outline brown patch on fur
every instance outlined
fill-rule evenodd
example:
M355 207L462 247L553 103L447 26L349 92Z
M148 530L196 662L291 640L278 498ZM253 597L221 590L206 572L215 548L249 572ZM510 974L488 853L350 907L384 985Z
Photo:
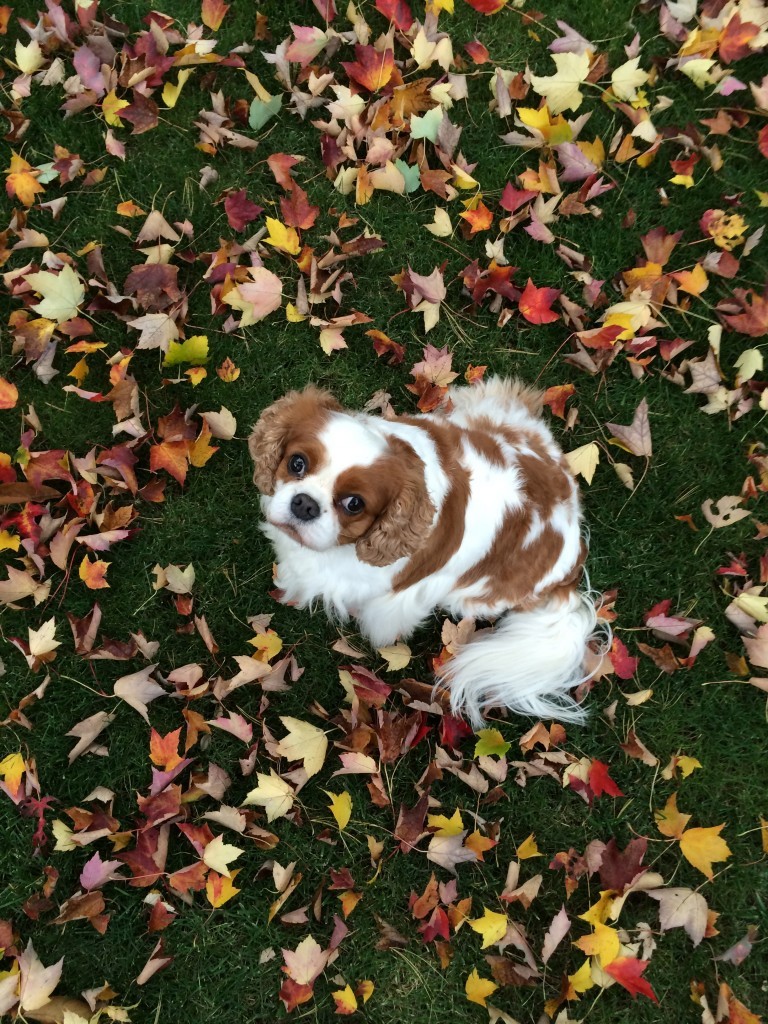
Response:
M441 467L451 481L451 485L442 505L436 524L423 546L415 552L408 563L395 579L393 589L398 592L429 576L443 566L459 548L463 539L466 508L469 499L470 483L469 472L459 463L462 437L465 432L454 424L403 416L399 422L405 422L424 430L429 434L436 447Z
M293 390L264 410L249 438L249 450L254 463L253 481L263 494L271 495L274 491L275 482L279 471L282 478L287 478L287 471L281 466L291 445L291 455L299 451L309 458L312 470L316 469L324 454L317 438L331 411L341 411L341 406L329 392L311 385L300 392Z
M337 505L340 526L340 543L355 543L357 554L361 561L378 566L388 565L419 550L430 532L435 511L426 489L423 463L410 446L398 438L389 438L390 451L368 467L353 467L340 475L335 485L334 500L337 504L341 498L354 494L364 498L365 510L357 516L349 516Z

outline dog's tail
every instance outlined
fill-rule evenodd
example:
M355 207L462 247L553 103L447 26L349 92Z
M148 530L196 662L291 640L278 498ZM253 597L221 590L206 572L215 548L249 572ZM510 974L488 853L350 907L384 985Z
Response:
M481 633L460 648L441 672L441 681L449 686L452 711L467 717L474 728L482 726L484 709L501 705L518 714L576 722L584 721L587 713L570 695L571 689L590 678L590 673L585 674L584 661L589 641L599 635L594 593L573 590L565 597L554 597L527 611L511 611L505 614L492 631ZM610 641L606 625L602 639Z

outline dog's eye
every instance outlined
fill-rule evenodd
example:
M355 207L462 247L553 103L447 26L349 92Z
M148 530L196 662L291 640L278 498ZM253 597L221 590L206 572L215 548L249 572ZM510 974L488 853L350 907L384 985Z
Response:
M308 468L308 461L305 456L298 454L293 454L288 462L288 471L294 476L300 478L304 476Z
M359 514L365 508L365 503L363 499L356 495L351 495L339 500L342 507L348 514L353 515Z

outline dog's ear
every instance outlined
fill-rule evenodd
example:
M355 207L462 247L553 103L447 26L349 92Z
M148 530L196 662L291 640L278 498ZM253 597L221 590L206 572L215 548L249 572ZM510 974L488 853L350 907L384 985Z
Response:
M308 426L324 412L341 411L342 407L330 393L311 384L302 391L292 391L275 402L264 411L253 429L248 442L249 450L254 463L253 481L261 492L268 495L273 494L275 477L292 430L303 425Z
M425 485L423 462L409 445L397 438L391 438L390 443L393 449L388 470L397 485L391 500L366 533L356 543L356 552L361 561L377 566L389 565L403 557L410 556L422 546L432 526L435 510Z

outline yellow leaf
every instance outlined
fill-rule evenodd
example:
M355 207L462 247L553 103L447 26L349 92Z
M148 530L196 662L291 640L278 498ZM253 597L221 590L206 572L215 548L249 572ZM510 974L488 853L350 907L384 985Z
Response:
M193 387L197 387L207 376L208 372L204 367L198 366L194 366L186 369L184 373L189 379Z
M120 110L130 106L129 101L118 99L114 90L111 90L104 98L102 102L102 111L104 115L106 123L112 126L123 127L123 121L117 116Z
M509 923L506 914L499 913L483 908L483 917L468 921L471 928L482 936L483 940L481 948L484 949L500 941L506 933Z
M258 786L250 791L243 802L243 805L255 804L265 808L268 822L286 814L292 806L295 798L294 790L271 769L269 776L257 773Z
M373 982L369 979L365 979L359 983L356 990L357 995L361 996L365 1004L374 992L375 987Z
M578 970L573 974L568 976L569 988L576 994L581 994L593 987L594 983L592 977L590 961L586 960Z
M275 749L279 755L285 757L290 761L302 760L306 774L310 777L318 773L322 767L326 756L327 748L327 738L323 730L309 723L287 716L280 716L280 721L288 731L288 735L278 742Z
M8 530L4 529L0 533L0 550L11 550L18 551L20 544L20 537L15 534L11 534Z
M111 563L98 559L91 562L86 554L83 559L79 567L79 576L89 589L108 589L110 586L105 577Z
M535 840L535 836L532 832L520 845L517 849L516 854L517 859L520 860L542 856Z
M295 323L301 322L309 318L307 315L300 313L295 305L289 302L286 306L286 318L288 322Z
M768 192L765 191L755 190L755 193L759 199L759 203L760 207L768 207Z
M357 1009L357 1000L354 992L349 984L342 990L336 990L331 993L336 1005L336 1015L348 1015L354 1013Z
M564 454L572 473L583 477L588 485L591 483L600 458L600 448L594 441Z
M185 83L191 75L191 70L186 69L180 71L177 84L173 85L170 81L166 82L163 88L162 95L163 102L167 108L171 108L175 107L182 89Z
M424 225L427 230L436 237L445 237L450 236L453 230L452 224L448 213L444 208L436 207L433 220L431 223Z
M710 72L716 63L713 59L703 58L695 58L688 61L684 64L680 65L679 70L689 77L699 89L703 89L714 82Z
M44 318L49 318L60 324L77 316L78 307L85 297L85 290L81 280L69 264L64 264L58 274L45 271L26 274L23 278L29 286L41 295L43 300L31 307Z
M747 381L752 379L756 374L762 372L764 365L763 353L758 348L751 348L742 351L735 363L735 368L737 372L736 379L737 388Z
M146 215L145 211L131 200L127 200L118 204L116 207L116 213L121 216L128 218L132 218Z
M44 187L38 182L37 178L40 172L16 153L12 151L10 166L7 170L7 186L10 196L15 195L26 206L30 206L36 201L35 197L37 193L44 192Z
M460 811L457 808L450 819L443 815L429 815L427 820L428 826L437 828L435 835L442 837L448 837L458 835L463 831L463 825Z
M22 754L18 752L7 755L0 763L0 772L12 796L15 798L19 793L22 776L26 769Z
M352 799L349 793L345 791L339 794L328 791L323 791L331 798L330 810L337 823L339 830L343 831L351 819L352 805Z
M15 48L15 60L17 65L23 74L29 75L33 74L41 68L44 62L44 57L39 42L34 38L29 44L25 45L19 40L16 41Z
M89 374L89 370L86 356L83 356L75 365L68 374L68 375L76 380L78 385L81 386Z
M55 818L51 826L54 837L56 841L53 849L57 852L68 852L80 847L72 841L73 830L68 827L63 821Z
M677 794L673 792L668 799L664 808L654 811L654 818L660 832L664 835L671 838L680 839L692 815L680 813L677 807Z
M682 755L677 758L677 764L680 766L682 777L686 778L693 773L692 772L698 768L702 768L702 763L697 759L686 755Z
M397 671L406 667L409 663L412 653L410 647L406 644L401 642L396 644L376 649L387 662L387 671Z
M283 644L279 635L273 630L267 630L266 632L257 634L247 643L256 649L255 657L259 660L267 663L273 659L282 649Z
M613 895L611 890L605 890L600 892L600 897L598 901L590 907L588 911L578 917L590 924L595 928L599 925L604 923L610 912L613 904Z
M214 871L210 871L206 883L206 895L211 906L218 909L242 890L235 887L233 883L240 869L234 869L229 876L221 876Z
M209 343L206 335L196 335L188 338L182 343L171 340L163 362L163 366L173 366L183 363L189 363L195 365L201 365L207 361L209 353Z
M224 877L231 877L228 865L242 855L245 851L224 842L223 836L219 835L209 842L203 852L203 863Z
M558 114L565 110L576 111L581 104L583 97L579 87L586 80L590 66L590 58L586 53L582 54L565 52L552 55L558 71L553 75L545 77L530 75L532 89L547 100L547 105L553 114Z
M731 852L725 841L718 835L725 824L704 828L694 828L686 830L680 838L680 850L689 862L711 880L713 878L712 863L726 861L731 856Z
M479 187L479 182L475 179L467 172L461 168L456 164L452 164L451 169L454 175L453 183L457 188L465 190Z
M634 57L618 67L613 72L611 78L613 93L619 100L631 101L636 98L638 89L648 81L648 73L639 68L640 57Z
M691 188L694 184L694 180L691 175L677 174L669 179L670 183L684 186L686 188Z
M297 231L292 227L288 227L276 218L266 217L266 225L268 230L268 234L264 241L279 250L290 255L297 255L300 250L300 244Z
M352 890L348 890L338 895L338 898L341 904L343 913L345 920L347 919L362 898L363 894Z
M486 1006L486 999L498 989L497 985L489 979L481 978L475 968L467 979L465 986L465 991L467 999L484 1007Z
M598 956L601 967L605 967L618 957L621 944L617 930L601 923L597 923L592 934L584 936L572 943L588 956Z
M764 853L768 854L768 821L761 816L760 818L761 834L762 848Z

